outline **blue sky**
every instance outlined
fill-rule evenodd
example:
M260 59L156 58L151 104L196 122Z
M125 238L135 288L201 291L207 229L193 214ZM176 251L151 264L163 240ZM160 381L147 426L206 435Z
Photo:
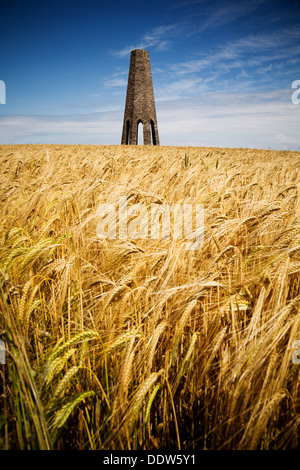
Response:
M177 145L262 148L300 150L300 105L292 104L292 82L300 79L300 1L262 0L239 1L231 0L115 1L88 0L82 1L36 1L2 1L0 39L0 79L6 83L6 104L0 104L0 144L27 143L56 144L120 144L127 85L130 51L136 47L149 50L157 112L160 145Z

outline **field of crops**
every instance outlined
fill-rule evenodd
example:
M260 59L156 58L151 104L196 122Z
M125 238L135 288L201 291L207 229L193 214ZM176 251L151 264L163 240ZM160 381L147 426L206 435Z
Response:
M300 340L300 152L188 147L29 145L2 146L0 151L0 339L6 346L6 364L0 364L0 449L189 449L294 449L299 446L300 426L299 364L295 360L295 341ZM197 203L204 205L204 244L200 250L186 250L183 239L106 239L97 237L97 209L102 203L118 204L120 196L127 197L128 204Z

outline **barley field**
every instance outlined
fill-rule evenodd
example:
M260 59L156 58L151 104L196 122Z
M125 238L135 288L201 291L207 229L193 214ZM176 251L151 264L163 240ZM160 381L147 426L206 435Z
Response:
M31 145L2 146L0 150L0 338L6 346L6 364L0 364L0 449L7 449L187 450L200 449L295 449L299 447L300 429L299 364L292 360L296 341L300 340L300 152L190 147ZM97 209L103 202L117 205L120 196L127 196L128 204L197 203L204 205L204 244L200 250L186 250L183 239L106 239L97 237Z

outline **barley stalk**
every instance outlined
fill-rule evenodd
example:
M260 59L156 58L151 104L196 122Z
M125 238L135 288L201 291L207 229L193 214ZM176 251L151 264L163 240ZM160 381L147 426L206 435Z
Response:
M83 401L89 397L91 397L95 395L95 391L87 391L78 396L76 399L69 403L68 403L61 408L55 415L54 420L52 426L53 431L51 432L54 432L58 430L63 427L72 412L77 405L82 401Z
M292 364L293 341L299 340L300 242L299 214L300 208L299 184L300 152L282 152L248 149L142 146L86 146L0 145L0 339L5 343L7 364L0 369L3 447L8 449L65 448L126 450L179 447L190 449L281 449L298 447L299 381L296 364ZM204 245L200 250L187 250L184 241L171 238L167 240L149 239L126 240L97 238L97 207L110 202L117 210L120 196L127 196L128 207L140 201L148 212L150 203L163 204L205 203ZM101 394L83 404L79 399L96 385ZM132 215L132 223L141 226L146 219ZM120 214L116 214L118 232Z

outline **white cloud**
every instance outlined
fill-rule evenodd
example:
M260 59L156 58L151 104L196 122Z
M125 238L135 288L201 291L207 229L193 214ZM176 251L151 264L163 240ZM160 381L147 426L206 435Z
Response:
M173 145L217 146L226 147L242 147L265 148L300 150L300 142L298 128L298 124L300 116L300 106L292 105L288 90L281 90L281 92L271 92L267 94L235 94L219 93L204 95L196 101L192 99L163 102L158 105L158 121L161 143L166 145L171 141Z
M209 6L206 11L206 16L200 24L201 25L197 28L197 32L204 31L222 26L238 19L249 14L258 8L261 4L265 3L265 0L251 0L253 1L241 2L222 2L213 5L209 4Z
M220 91L213 93L206 93L195 98L161 101L157 103L158 126L161 145L180 145L265 148L300 150L299 128L300 112L300 105L293 105L291 101L291 90L272 91L265 93L228 93ZM93 113L77 116L51 117L29 116L13 116L0 118L0 142L5 143L61 143L120 144L123 120L123 109L117 111ZM192 83L186 83L187 88L199 85Z
M295 31L293 27L290 31L286 29L269 34L250 35L239 39L235 41L229 41L224 45L219 46L214 51L209 51L205 54L202 53L200 58L177 63L170 66L170 69L178 75L181 75L200 72L206 72L211 68L223 68L225 69L240 68L244 66L252 67L265 65L270 66L271 61L281 61L282 67L284 67L287 60L299 61L300 45L294 45L290 43L290 39L300 40L300 31ZM296 56L299 59L295 60Z
M192 77L190 78L185 78L181 79L171 82L159 87L155 96L156 102L164 101L169 100L177 100L184 97L194 95L198 95L206 89L205 80L201 78L197 77Z
M123 87L127 85L127 80L120 78L113 78L105 80L104 85L107 87Z
M114 52L113 54L119 57L124 57L128 55L132 50L137 49L146 49L150 47L154 47L158 50L163 50L167 48L171 42L170 39L175 37L184 29L184 25L180 23L176 23L172 24L159 26L153 28L148 32L134 45L127 46L120 50Z
M79 143L87 140L91 142L100 143L117 143L121 139L122 123L122 111L113 111L111 112L93 113L88 115L74 116L22 116L0 117L0 141L7 144L20 143L53 142L54 143Z

